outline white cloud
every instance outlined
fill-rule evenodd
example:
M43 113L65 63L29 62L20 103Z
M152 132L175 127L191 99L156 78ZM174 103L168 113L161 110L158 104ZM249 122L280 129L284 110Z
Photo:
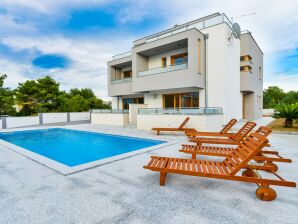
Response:
M284 90L285 91L298 90L298 74L294 75L282 74L275 74L277 75L267 77L267 79L265 83L264 84L264 89L269 87L270 86L278 86Z
M78 39L80 40L66 38L62 36L43 36L38 38L26 37L19 37L3 38L1 42L15 50L21 50L33 48L37 48L45 54L54 54L59 53L69 58L71 62L70 67L65 69L55 69L47 70L35 68L30 64L24 69L24 65L7 63L12 66L8 69L4 70L8 75L10 80L16 80L14 77L18 74L23 74L29 77L34 77L41 74L46 75L50 75L60 82L62 88L67 90L74 87L81 88L92 88L97 95L103 98L107 98L107 70L106 65L107 61L111 60L113 54L115 54L119 51L126 51L128 45L122 44L122 47L114 44L116 43L125 42L117 37L112 39L101 40L87 39ZM128 38L126 42L130 44L132 40ZM15 67L17 71L12 72L14 67ZM6 61L2 63L4 64L8 62ZM8 82L9 85L12 82Z
M106 63L110 60L112 55L130 50L135 34L114 33L109 36L87 37L66 37L58 34L46 35L38 31L34 23L15 24L13 14L22 11L26 12L34 17L35 13L44 14L45 18L54 18L58 19L67 16L70 10L78 8L96 7L110 1L99 1L93 0L89 1L69 0L60 1L56 0L47 1L31 0L1 0L1 7L8 7L8 14L0 16L0 34L1 42L16 50L21 50L33 48L38 49L45 54L63 54L72 60L70 68L48 70L38 69L32 66L30 60L27 64L15 62L0 58L0 71L8 74L7 84L12 87L16 86L18 82L24 81L28 77L32 77L37 74L52 75L61 83L62 88L67 89L75 87L88 87L93 89L99 97L107 98L107 84ZM160 30L171 27L175 24L183 23L216 12L225 12L230 18L253 12L257 14L253 16L242 17L233 19L241 24L242 29L250 30L264 52L265 65L269 63L270 59L277 55L282 51L292 49L298 46L298 33L297 18L298 1L284 0L281 5L279 1L271 1L267 0L261 1L254 0L246 1L235 1L231 0L221 1L212 0L208 1L189 0L179 1L160 1L156 3L147 0L143 1L133 1L125 2L126 6L122 8L118 15L118 22L123 23L130 21L138 21L145 15L161 14L164 18L160 25ZM273 85L278 85L286 90L297 89L298 80L297 75L282 74L274 74L274 64L270 63L270 70L264 70L265 75L264 86Z

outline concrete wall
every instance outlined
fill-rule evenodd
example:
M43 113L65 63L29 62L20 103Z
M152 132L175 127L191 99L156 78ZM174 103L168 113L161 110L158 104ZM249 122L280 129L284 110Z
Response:
M228 37L231 31L230 27L225 23L200 30L204 33L209 35L207 42L207 57L208 89L208 107L223 107L224 119L225 122L233 118L242 119L242 96L240 90L240 41L234 38L230 44L227 37Z
M146 130L150 130L154 127L171 127L176 128L182 123L184 119L188 116L190 117L190 119L186 125L186 127L191 128L195 128L199 130L213 131L217 131L221 129L223 124L223 115L141 115L139 114L137 117L137 128L140 129Z
M29 116L25 117L7 117L6 120L7 128L14 128L19 127L32 126L39 125L39 117L37 116Z
M263 109L263 116L270 117L274 114L274 109Z
M67 122L67 113L43 113L43 124L57 123L62 122Z
M91 116L91 124L95 124L112 125L123 126L127 124L128 124L129 120L129 114L122 114L100 113L92 113Z
M40 125L40 120L39 116L27 116L25 117L6 117L6 128L15 128L20 127L33 126ZM43 112L42 117L43 124L47 124L63 122L67 122L67 113L44 113ZM70 112L69 115L70 120L68 121L86 121L90 120L90 113L88 112ZM0 129L2 129L2 120L0 120Z
M147 105L145 104L129 104L129 123L131 123L135 124L137 121L138 109L141 108L147 108Z
M241 35L241 56L250 55L252 58L251 62L241 62L241 65L248 65L252 67L251 72L241 72L241 91L248 92L247 100L249 105L245 109L247 119L257 119L262 117L263 101L263 54L261 50L254 39L251 33L246 33ZM254 94L248 94L252 92Z
M70 114L70 121L86 121L90 120L90 113L88 112L73 112L71 113Z

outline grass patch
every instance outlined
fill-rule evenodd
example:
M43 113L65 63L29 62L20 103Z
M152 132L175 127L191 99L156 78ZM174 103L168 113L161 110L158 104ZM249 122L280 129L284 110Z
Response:
M276 119L267 126L271 128L272 128L273 131L277 131L294 132L298 132L298 122L294 120L293 125L293 127L291 128L284 128L284 124L285 120L284 118L280 118Z

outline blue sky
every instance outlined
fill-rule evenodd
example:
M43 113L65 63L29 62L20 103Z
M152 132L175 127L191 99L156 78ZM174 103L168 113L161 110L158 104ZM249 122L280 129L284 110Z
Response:
M298 89L298 5L297 1L284 0L282 5L277 1L258 1L254 0L248 1L236 1L229 0L222 2L213 0L207 1L189 0L179 1L165 0L155 1L143 0L135 1L79 0L49 1L29 0L25 1L19 0L12 1L8 0L0 0L0 73L6 73L8 77L6 84L11 87L16 87L18 83L28 79L36 78L46 75L50 75L59 81L63 89L68 89L74 87L85 87L92 88L99 97L107 98L106 62L110 60L113 55L130 50L132 41L146 35L216 12L225 12L228 17L234 17L240 24L243 30L251 30L264 53L264 71L265 75L264 86L273 85L278 85L286 90ZM254 16L237 18L238 15L256 12Z

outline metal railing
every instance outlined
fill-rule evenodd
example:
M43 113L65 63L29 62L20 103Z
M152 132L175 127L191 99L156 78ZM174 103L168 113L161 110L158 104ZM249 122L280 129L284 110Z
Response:
M114 56L112 56L112 60L114 60L122 58L127 57L132 55L132 52L130 51L126 52L123 53L119 54L118 54Z
M192 28L195 28L199 30L215 25L225 22L231 27L232 27L232 23L227 17L224 13L217 13L198 19L179 25L177 25L172 28L147 36L139 39L133 42L135 46L141 44L146 43L160 39L178 33L188 30Z
M138 113L138 114L149 115L160 115L164 114L179 115L199 115L210 114L212 115L223 114L223 111L221 107L210 107L206 108L204 107L200 107L198 108L139 108Z
M129 112L129 110L125 109L121 110L123 109L93 109L92 108L91 113L100 113L115 114L128 114Z
M125 83L133 81L132 80L132 78L122 78L124 79L112 80L111 83L112 84L114 85L115 84Z
M164 67L153 68L145 71L141 71L137 73L139 75L137 75L138 77L150 75L162 73L174 71L186 69L188 68L188 63L180 63L182 64L171 65Z

